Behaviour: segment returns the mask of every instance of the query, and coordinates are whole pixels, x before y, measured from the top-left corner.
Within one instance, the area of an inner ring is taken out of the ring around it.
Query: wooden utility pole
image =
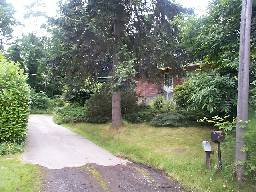
[[[121,127],[122,123],[121,104],[121,94],[120,90],[113,89],[112,92],[112,128],[117,129],[120,127]],[[116,74],[115,75],[117,65],[118,65],[118,50],[120,34],[120,22],[118,17],[114,18],[114,22],[113,31],[115,45],[114,43],[113,47],[114,45],[113,62],[112,77],[114,78]]]
[[[235,157],[236,169],[236,173],[237,181],[241,182],[244,177],[244,170],[243,163],[246,159],[246,153],[243,149],[245,143],[244,138],[245,127],[247,126],[248,118],[248,108],[249,86],[249,76],[250,54],[250,34],[251,28],[252,6],[252,0],[243,0],[242,3],[241,21],[240,32],[240,45],[239,62],[238,85],[238,90],[237,113],[236,137],[236,152]]]

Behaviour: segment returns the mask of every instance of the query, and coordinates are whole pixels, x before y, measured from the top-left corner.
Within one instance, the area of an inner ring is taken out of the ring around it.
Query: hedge
[[[20,144],[24,142],[26,135],[26,130],[29,111],[29,87],[27,83],[27,77],[24,73],[19,67],[19,65],[12,62],[10,62],[0,55],[0,143],[13,143]]]

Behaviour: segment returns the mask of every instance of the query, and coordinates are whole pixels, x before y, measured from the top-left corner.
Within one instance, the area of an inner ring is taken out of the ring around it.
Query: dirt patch
[[[101,188],[93,178],[86,172],[80,168],[66,168],[55,170],[50,170],[45,168],[44,171],[45,178],[43,183],[42,190],[44,192],[102,192]]]
[[[182,192],[186,190],[178,183],[169,179],[164,172],[153,169],[153,168],[142,165],[132,163],[128,165],[106,166],[100,166],[95,164],[91,164],[78,168],[65,168],[57,170],[52,170],[44,169],[45,174],[45,180],[43,183],[43,192]]]

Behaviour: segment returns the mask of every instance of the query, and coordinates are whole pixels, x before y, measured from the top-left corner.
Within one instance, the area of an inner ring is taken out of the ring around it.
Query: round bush
[[[36,90],[32,90],[31,93],[30,98],[30,102],[31,112],[34,113],[40,113],[47,112],[48,108],[49,110],[50,102],[50,98],[48,98],[48,97],[44,92],[40,92],[38,93],[34,91]]]
[[[12,62],[7,61],[4,57],[0,55],[0,143],[7,143],[5,142],[21,144],[25,140],[26,132],[27,122],[29,111],[29,87],[27,83],[26,84],[27,77],[19,67],[18,65]]]
[[[56,109],[55,114],[54,112],[54,117],[55,121],[59,124],[64,123],[71,123],[82,122],[86,121],[86,109],[85,107],[74,104],[67,104],[67,105]]]

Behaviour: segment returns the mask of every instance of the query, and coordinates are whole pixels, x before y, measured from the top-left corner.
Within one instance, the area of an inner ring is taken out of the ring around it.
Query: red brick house
[[[166,97],[167,100],[172,100],[174,88],[178,85],[182,84],[185,80],[185,77],[181,75],[173,75],[173,71],[171,67],[167,67],[163,68],[160,68],[158,72],[163,74],[163,78],[162,82],[158,83],[154,82],[144,79],[140,79],[136,81],[136,86],[135,90],[138,97],[138,103],[143,103],[147,104],[151,101],[158,96],[162,95]],[[183,72],[191,72],[196,70],[201,67],[200,66],[199,64],[191,64],[183,68]]]

